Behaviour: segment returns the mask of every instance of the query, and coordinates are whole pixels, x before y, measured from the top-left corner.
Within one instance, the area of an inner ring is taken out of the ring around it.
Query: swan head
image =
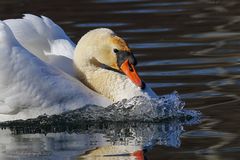
[[[136,59],[125,41],[120,37],[115,34],[112,30],[105,28],[95,29],[90,31],[83,36],[79,41],[76,48],[74,56],[74,61],[76,68],[89,65],[94,65],[99,67],[106,66],[118,71],[122,72],[136,85],[144,89],[144,82],[141,80],[136,71],[135,66],[137,63]]]

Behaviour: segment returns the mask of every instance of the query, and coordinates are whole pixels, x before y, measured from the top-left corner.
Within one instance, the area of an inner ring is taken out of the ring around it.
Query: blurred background
[[[75,0],[0,0],[0,19],[21,18],[24,13],[28,13],[47,16],[63,28],[73,41],[77,43],[81,36],[88,31],[95,28],[104,27],[110,28],[127,41],[138,60],[138,64],[137,69],[140,75],[159,95],[168,94],[176,90],[186,103],[185,108],[189,108],[201,111],[204,115],[203,122],[197,126],[187,127],[181,137],[182,144],[180,148],[176,149],[157,145],[145,155],[150,159],[193,159],[191,158],[216,160],[229,159],[234,160],[240,159],[239,119],[240,107],[240,42],[240,1],[234,0],[147,0]]]

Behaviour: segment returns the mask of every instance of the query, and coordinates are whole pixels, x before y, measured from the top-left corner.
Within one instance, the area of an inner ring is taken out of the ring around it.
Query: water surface
[[[99,27],[107,27],[112,29],[119,35],[125,38],[128,42],[139,62],[137,69],[143,78],[159,95],[168,94],[176,89],[186,104],[185,108],[200,110],[204,116],[201,124],[190,126],[177,125],[169,122],[159,128],[164,127],[167,131],[159,130],[156,133],[154,128],[143,126],[138,129],[144,135],[130,136],[140,133],[130,127],[123,126],[118,130],[115,126],[108,130],[98,130],[93,126],[97,131],[93,132],[86,127],[84,132],[66,132],[43,134],[15,134],[14,130],[2,130],[0,134],[7,137],[0,141],[0,155],[10,155],[5,159],[16,159],[20,154],[24,156],[33,154],[36,160],[45,158],[39,155],[56,156],[65,159],[79,159],[93,152],[94,148],[108,144],[108,146],[120,146],[116,151],[126,150],[130,152],[143,149],[144,140],[139,140],[137,145],[133,137],[148,137],[155,133],[159,137],[143,155],[149,159],[214,159],[218,160],[225,159],[239,160],[240,156],[239,121],[240,105],[240,53],[239,40],[240,32],[239,0],[224,1],[220,0],[186,0],[182,1],[166,0],[127,0],[117,1],[113,0],[59,1],[36,0],[32,1],[26,0],[1,0],[0,5],[0,15],[1,19],[21,17],[22,13],[30,13],[48,16],[60,25],[75,42],[87,31]],[[101,159],[107,159],[120,158],[118,159],[137,158],[127,153],[108,153],[112,156],[99,153]],[[173,133],[173,140],[166,140],[166,134]],[[9,151],[6,144],[11,144],[13,150]],[[132,136],[135,145],[128,143]],[[123,130],[132,130],[132,132],[120,132]],[[168,145],[170,141],[178,145]],[[115,137],[119,137],[120,141],[115,141]],[[115,135],[108,137],[109,132]],[[109,152],[113,149],[106,148]],[[144,130],[150,129],[148,133]]]

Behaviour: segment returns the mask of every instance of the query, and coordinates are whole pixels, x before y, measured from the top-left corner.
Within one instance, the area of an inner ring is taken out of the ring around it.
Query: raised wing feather
[[[9,19],[4,21],[9,27],[13,33],[16,38],[22,46],[42,60],[60,69],[73,76],[74,76],[74,71],[72,61],[73,53],[76,45],[74,44],[61,28],[50,19],[44,16],[40,17],[33,15],[29,14],[25,14],[23,18],[19,19]]]

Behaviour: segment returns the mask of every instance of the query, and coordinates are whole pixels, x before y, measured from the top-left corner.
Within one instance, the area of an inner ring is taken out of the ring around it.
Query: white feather
[[[86,87],[80,82],[61,71],[56,69],[37,58],[18,43],[11,31],[4,22],[0,21],[0,92],[0,121],[12,119],[37,117],[35,116],[46,113],[49,114],[55,114],[60,113],[66,110],[69,110],[81,107],[87,104],[96,104],[104,106],[109,105],[111,102],[104,97],[92,91]]]
[[[9,19],[4,21],[10,28],[14,35],[21,45],[25,48],[31,53],[32,53],[44,61],[60,69],[73,76],[74,75],[74,71],[72,63],[68,64],[73,61],[72,60],[74,50],[76,45],[72,42],[62,29],[50,19],[44,16],[40,17],[33,15],[29,14],[25,14],[22,19]]]

